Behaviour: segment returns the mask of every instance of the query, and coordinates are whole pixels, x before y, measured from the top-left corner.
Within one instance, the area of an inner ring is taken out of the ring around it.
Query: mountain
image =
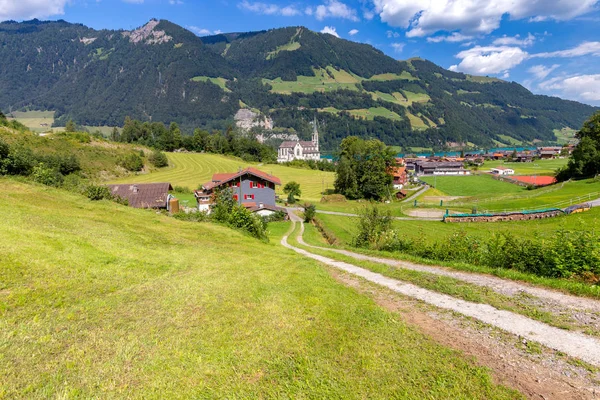
[[[334,149],[344,136],[377,137],[391,145],[406,146],[442,147],[454,142],[467,142],[481,146],[556,141],[554,130],[577,128],[599,108],[553,97],[534,95],[517,83],[451,72],[423,59],[397,61],[371,46],[313,32],[303,27],[292,27],[259,32],[223,34],[200,38],[180,26],[164,20],[154,20],[133,31],[94,30],[77,23],[33,21],[0,23],[0,109],[9,112],[22,109],[55,110],[58,124],[70,118],[83,125],[121,125],[126,116],[145,121],[176,121],[189,130],[195,127],[224,128],[233,123],[233,115],[242,107],[252,108],[272,118],[276,127],[295,131],[303,138],[311,133],[310,121],[317,115],[325,149]]]

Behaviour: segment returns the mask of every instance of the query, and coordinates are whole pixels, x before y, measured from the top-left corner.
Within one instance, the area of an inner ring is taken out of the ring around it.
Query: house
[[[226,173],[214,174],[211,181],[202,185],[202,190],[195,191],[199,211],[209,211],[214,201],[214,194],[217,189],[230,189],[234,200],[252,212],[262,215],[269,215],[283,209],[276,206],[275,186],[281,185],[280,179],[274,176],[254,168],[247,168],[234,173]]]
[[[562,147],[544,147],[537,149],[539,150],[540,158],[543,159],[552,159],[557,157],[560,156],[560,155],[562,151]]]
[[[408,180],[407,168],[404,164],[404,160],[400,158],[396,158],[396,164],[399,166],[392,167],[389,173],[393,178],[393,188],[397,190],[402,189]]]
[[[463,163],[461,162],[445,162],[431,161],[419,160],[414,162],[414,168],[415,174],[419,176],[426,175],[455,175],[460,176],[471,175],[471,171],[464,168]]]
[[[513,169],[507,168],[500,166],[499,167],[493,168],[491,169],[491,173],[497,175],[514,175],[515,173]]]
[[[532,162],[535,155],[530,152],[519,152],[521,153],[517,153],[516,157],[513,160],[513,161],[518,162]]]
[[[170,183],[152,183],[144,184],[138,183],[136,184],[119,184],[107,185],[113,196],[122,198],[127,200],[129,206],[136,208],[141,208],[164,209],[170,210],[170,200],[175,198],[168,192],[173,189]]]
[[[279,145],[277,162],[280,163],[289,162],[295,160],[312,160],[319,161],[321,156],[319,149],[319,135],[316,120],[313,123],[313,130],[312,141],[285,141]]]

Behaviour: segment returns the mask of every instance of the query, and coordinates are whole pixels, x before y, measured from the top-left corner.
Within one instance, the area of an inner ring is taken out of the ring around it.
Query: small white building
[[[491,173],[497,175],[514,175],[515,173],[516,172],[512,169],[499,166],[500,167],[493,168],[491,169]]]
[[[312,141],[285,141],[279,146],[277,162],[280,163],[289,162],[295,160],[310,160],[319,161],[321,157],[319,147],[319,134],[317,128],[316,119],[313,123],[314,127],[313,132]]]

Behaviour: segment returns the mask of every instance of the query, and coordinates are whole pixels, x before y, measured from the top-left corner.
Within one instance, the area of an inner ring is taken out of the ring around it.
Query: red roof
[[[203,185],[205,189],[209,190],[222,184],[238,178],[247,174],[252,175],[273,183],[277,185],[281,185],[281,182],[279,178],[272,175],[266,173],[255,168],[250,167],[235,173],[222,173],[214,174],[211,182],[204,183]]]

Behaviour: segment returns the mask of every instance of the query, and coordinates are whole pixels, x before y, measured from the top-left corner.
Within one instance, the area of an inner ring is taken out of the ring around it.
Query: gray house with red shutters
[[[226,173],[214,174],[211,181],[202,185],[202,189],[195,191],[195,195],[198,205],[199,211],[209,211],[213,203],[213,195],[218,188],[230,188],[234,200],[251,211],[263,215],[267,215],[283,209],[276,206],[275,198],[276,200],[275,189],[277,185],[281,185],[280,179],[274,176],[254,168],[247,168],[234,173]]]

